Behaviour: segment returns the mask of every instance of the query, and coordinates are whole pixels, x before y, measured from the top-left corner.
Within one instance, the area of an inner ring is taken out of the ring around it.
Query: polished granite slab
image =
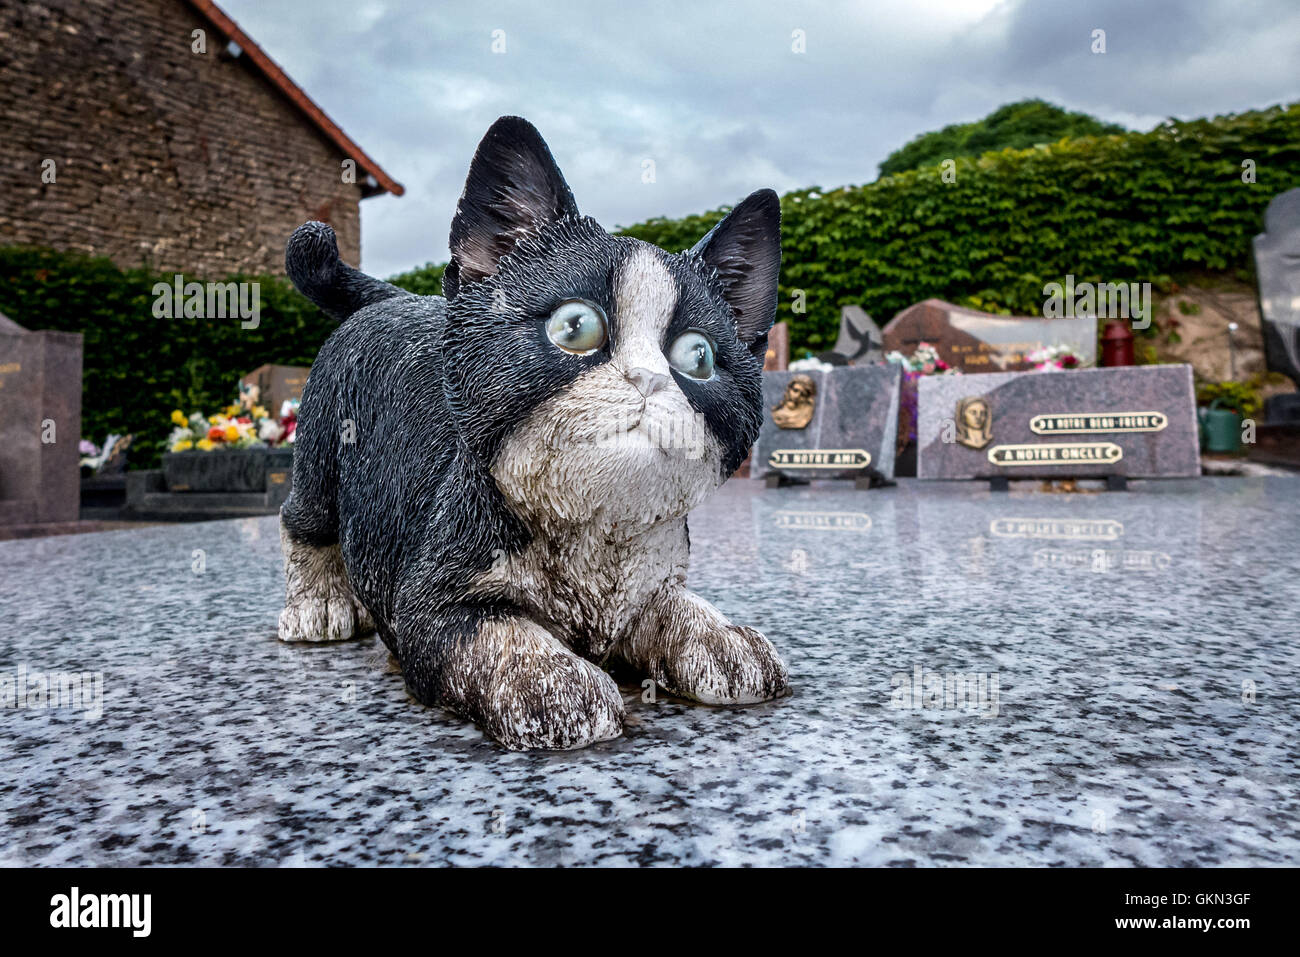
[[[376,638],[331,646],[284,646],[273,637],[282,588],[276,519],[262,518],[0,543],[0,683],[56,672],[102,673],[102,716],[90,708],[0,708],[0,865],[620,864],[625,865],[1294,865],[1300,862],[1300,564],[1300,476],[1136,482],[1127,493],[1044,494],[1033,483],[999,495],[975,483],[912,483],[864,492],[840,485],[765,490],[757,480],[732,482],[692,517],[693,586],[734,618],[767,632],[788,659],[795,696],[773,704],[721,710],[628,692],[627,736],[577,753],[508,754],[460,721],[412,703]]]

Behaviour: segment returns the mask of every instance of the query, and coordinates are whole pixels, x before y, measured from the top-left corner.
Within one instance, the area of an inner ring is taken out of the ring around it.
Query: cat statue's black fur
[[[288,590],[278,632],[285,641],[341,640],[377,628],[416,699],[466,716],[509,749],[565,749],[615,737],[623,731],[624,700],[606,665],[649,677],[670,693],[714,704],[759,702],[789,693],[786,668],[768,639],[753,629],[735,625],[684,586],[689,553],[685,515],[737,469],[761,428],[761,367],[776,304],[780,251],[780,202],[770,189],[752,193],[689,251],[674,255],[636,239],[612,236],[579,211],[541,135],[520,117],[504,117],[491,127],[476,152],[452,226],[443,297],[413,295],[342,264],[331,228],[311,221],[295,231],[286,248],[287,273],[306,296],[341,322],[313,363],[299,409],[291,495],[280,513]]]

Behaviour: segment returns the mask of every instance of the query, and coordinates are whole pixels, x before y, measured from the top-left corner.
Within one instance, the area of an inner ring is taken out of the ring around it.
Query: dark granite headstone
[[[841,311],[841,325],[838,338],[832,350],[819,356],[822,361],[837,365],[856,364],[863,365],[881,361],[884,356],[881,331],[869,314],[858,305],[844,306]]]
[[[1090,369],[1053,373],[1010,373],[973,376],[930,376],[919,381],[918,476],[923,479],[1018,478],[1080,478],[1112,475],[1139,478],[1199,476],[1201,472],[1192,370],[1190,364]]]
[[[899,312],[883,329],[884,350],[911,355],[919,343],[926,342],[936,347],[940,358],[954,368],[966,373],[1020,371],[1033,368],[1026,356],[1035,350],[1054,345],[1069,345],[1084,366],[1096,362],[1096,319],[1091,317],[1055,318],[999,316],[961,307],[938,299],[928,299]]]
[[[1253,242],[1266,360],[1269,369],[1287,375],[1300,386],[1300,187],[1279,194],[1272,199],[1265,214],[1265,232],[1255,237]]]
[[[759,478],[776,471],[794,478],[847,478],[863,476],[869,468],[890,479],[893,475],[901,371],[898,365],[837,367],[828,372],[765,372],[763,376],[764,423],[753,453],[752,475]],[[807,384],[811,383],[813,394],[809,397]]]
[[[81,436],[82,334],[54,331],[28,331],[6,317],[0,316],[0,524],[26,524],[75,521],[78,517],[80,489],[79,446]]]

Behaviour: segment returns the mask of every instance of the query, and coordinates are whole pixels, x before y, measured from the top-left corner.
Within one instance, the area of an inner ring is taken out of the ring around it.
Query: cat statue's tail
[[[327,223],[309,221],[296,229],[288,241],[285,258],[286,273],[299,291],[333,318],[342,322],[361,308],[393,297],[412,295],[404,290],[369,276],[343,263],[340,258],[334,230]]]

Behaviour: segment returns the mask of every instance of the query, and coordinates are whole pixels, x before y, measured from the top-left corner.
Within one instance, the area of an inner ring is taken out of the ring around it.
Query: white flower
[[[258,438],[265,442],[272,443],[277,442],[283,437],[284,431],[283,427],[277,422],[271,419],[262,419],[258,428]]]
[[[829,363],[825,363],[813,357],[803,359],[797,360],[789,363],[788,370],[798,372],[829,372],[835,367]]]

